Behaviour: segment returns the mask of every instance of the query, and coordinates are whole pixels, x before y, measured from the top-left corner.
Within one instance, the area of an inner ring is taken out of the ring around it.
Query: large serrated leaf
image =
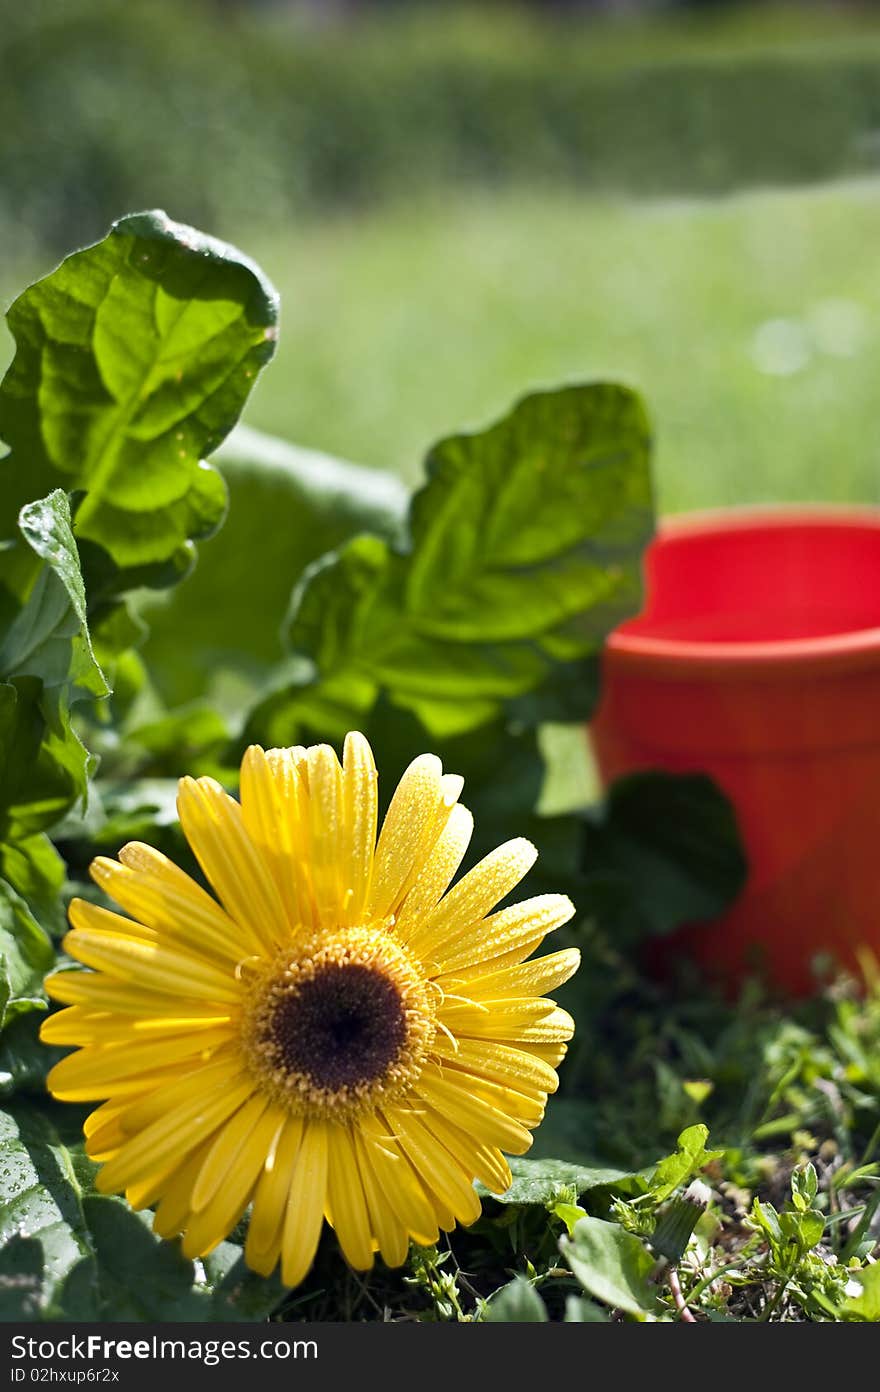
[[[21,505],[57,487],[85,492],[76,517],[76,535],[99,546],[118,568],[151,567],[156,574],[187,551],[192,539],[210,535],[223,517],[226,490],[218,473],[202,462],[231,429],[262,365],[272,356],[277,335],[277,295],[257,267],[239,251],[155,212],[131,215],[116,222],[105,240],[67,258],[55,271],[23,293],[9,311],[8,322],[16,342],[16,356],[0,388],[0,434],[12,451],[0,464],[0,535],[9,536]]]
[[[358,538],[308,572],[294,604],[288,642],[293,652],[312,661],[312,676],[273,693],[252,715],[248,733],[275,743],[293,742],[304,723],[338,736],[365,716],[382,690],[397,704],[415,710],[431,732],[447,735],[483,724],[506,703],[518,703],[521,716],[534,721],[564,709],[568,718],[587,719],[597,690],[588,667],[609,630],[639,607],[641,554],[652,530],[648,427],[639,397],[622,387],[595,384],[526,396],[508,417],[483,431],[441,442],[429,455],[429,480],[413,501],[410,517],[411,546],[401,554],[375,537]]]
[[[283,1293],[278,1283],[247,1272],[238,1245],[225,1241],[200,1265],[182,1258],[178,1246],[158,1239],[148,1230],[149,1215],[135,1214],[120,1200],[96,1194],[93,1187],[94,1166],[84,1157],[76,1119],[54,1107],[21,1106],[0,1114],[0,1316],[1,1320],[210,1321],[256,1320],[266,1317]]]
[[[406,579],[406,609],[423,633],[460,643],[529,640],[568,622],[591,652],[639,599],[639,577],[632,567],[634,544],[648,539],[651,523],[651,492],[646,467],[649,428],[640,401],[631,391],[615,385],[599,384],[537,393],[521,400],[510,414],[486,430],[449,437],[433,447],[426,460],[428,483],[413,500],[411,523],[413,552]]]

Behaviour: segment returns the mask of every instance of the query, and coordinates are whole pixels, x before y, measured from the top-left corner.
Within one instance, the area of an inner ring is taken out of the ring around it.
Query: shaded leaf
[[[138,778],[156,776],[180,777],[185,773],[194,776],[209,773],[215,777],[219,772],[222,754],[230,740],[229,726],[220,713],[205,703],[191,703],[148,723],[133,726],[126,731],[126,755],[130,758],[142,752],[137,759]]]
[[[41,1011],[20,1011],[3,1030],[0,1036],[0,1099],[19,1094],[28,1094],[44,1100],[46,1095],[45,1080],[51,1068],[69,1051],[65,1048],[46,1045],[39,1040],[39,1030],[42,1018]]]
[[[572,1238],[560,1238],[560,1249],[564,1258],[586,1291],[596,1299],[613,1308],[619,1309],[642,1319],[659,1308],[656,1293],[647,1280],[656,1264],[639,1239],[616,1224],[588,1216],[576,1223]]]
[[[50,939],[34,918],[23,899],[4,881],[0,879],[0,1030],[17,1015],[33,1010],[44,1010],[46,1006],[42,986],[43,978],[54,962],[54,950]]]
[[[48,837],[41,833],[13,843],[0,843],[0,875],[24,898],[43,926],[56,935],[63,931],[64,925],[59,903],[59,897],[65,876],[64,862]]]
[[[0,816],[0,839],[15,843],[38,832],[62,815],[77,797],[85,798],[92,761],[70,722],[70,704],[82,696],[101,697],[109,690],[93,651],[86,616],[86,600],[67,496],[61,489],[22,508],[18,521],[18,540],[0,552],[0,582],[4,608],[11,617],[0,642]]]
[[[617,942],[667,934],[686,923],[709,920],[726,909],[746,882],[747,866],[733,808],[727,798],[708,776],[651,771],[622,777],[610,785],[605,801],[585,815],[582,843],[583,887],[578,900],[582,909],[595,915]]]
[[[590,1300],[574,1296],[568,1296],[566,1301],[564,1321],[567,1323],[572,1322],[606,1322],[607,1316],[602,1307]]]
[[[19,514],[18,529],[29,550],[30,566],[12,550],[0,556],[0,576],[17,570],[16,581],[27,586],[27,593],[20,593],[22,604],[0,641],[0,671],[5,679],[24,676],[40,678],[45,688],[67,687],[70,702],[80,695],[105,696],[109,689],[93,652],[86,616],[86,598],[67,494],[59,488],[47,496],[25,505]]]
[[[517,1276],[493,1295],[487,1304],[483,1318],[487,1322],[548,1322],[548,1316],[544,1303],[532,1284],[522,1276]]]

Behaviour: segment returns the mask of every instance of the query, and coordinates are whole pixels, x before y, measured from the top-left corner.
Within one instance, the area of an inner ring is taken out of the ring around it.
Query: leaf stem
[[[667,1281],[676,1308],[682,1322],[697,1323],[695,1317],[689,1308],[681,1288],[677,1270],[674,1266],[670,1266],[667,1273]]]

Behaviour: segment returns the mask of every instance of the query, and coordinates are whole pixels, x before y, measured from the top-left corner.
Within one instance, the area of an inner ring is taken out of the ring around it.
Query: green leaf
[[[880,1323],[880,1263],[876,1262],[852,1273],[847,1289],[859,1287],[858,1291],[850,1294],[843,1307],[843,1313],[848,1318]]]
[[[486,1322],[548,1322],[548,1315],[544,1303],[532,1284],[522,1276],[518,1276],[494,1294],[489,1300],[483,1317]]]
[[[780,1216],[773,1205],[769,1203],[763,1203],[755,1196],[749,1216],[750,1225],[762,1232],[769,1243],[775,1247],[780,1247],[784,1239],[780,1222]]]
[[[63,1047],[48,1046],[39,1039],[39,1031],[42,1020],[41,1014],[32,1010],[18,1013],[0,1034],[0,1098],[7,1098],[17,1094],[27,1094],[45,1101],[46,1093],[45,1081],[49,1071],[69,1050]]]
[[[795,1168],[792,1172],[791,1181],[792,1201],[795,1208],[802,1212],[809,1208],[818,1193],[818,1177],[813,1163],[808,1163],[803,1166]]]
[[[123,1201],[96,1194],[93,1184],[94,1166],[85,1158],[79,1134],[79,1115],[69,1108],[19,1106],[0,1115],[0,1320],[199,1321],[255,1320],[265,1318],[284,1293],[276,1281],[259,1278],[245,1269],[238,1244],[225,1242],[205,1261],[197,1265],[181,1257],[178,1245],[161,1241],[149,1231],[150,1214],[134,1214]]]
[[[22,677],[0,684],[0,838],[16,845],[57,822],[77,799],[85,800],[93,761],[72,727],[64,689],[47,692],[38,678]]]
[[[205,703],[191,703],[148,723],[133,726],[125,731],[125,753],[129,758],[143,751],[137,762],[138,777],[179,777],[184,773],[195,776],[205,773],[216,777],[220,769],[221,755],[228,746],[230,738],[229,727],[219,712]]]
[[[0,673],[7,680],[15,676],[38,677],[47,688],[66,686],[71,702],[79,695],[105,696],[109,689],[93,652],[86,616],[86,597],[66,493],[59,489],[21,508],[17,528],[31,552],[31,566],[16,556],[19,583],[24,572],[29,592],[0,642]],[[14,565],[2,565],[16,555],[12,549],[0,556],[0,577]]]
[[[678,1151],[659,1162],[648,1184],[648,1189],[656,1203],[662,1203],[681,1185],[700,1172],[707,1164],[723,1155],[723,1150],[709,1151],[704,1148],[709,1133],[707,1127],[700,1123],[687,1128],[678,1136]]]
[[[583,832],[583,867],[586,879],[578,901],[582,911],[593,914],[615,941],[630,941],[667,934],[684,924],[714,918],[729,905],[744,885],[747,866],[732,806],[718,787],[705,775],[679,775],[653,771],[626,776],[613,782],[603,803],[587,814]]]
[[[594,1189],[612,1187],[631,1178],[633,1174],[612,1167],[579,1165],[553,1159],[537,1160],[513,1158],[509,1161],[513,1180],[508,1190],[500,1195],[492,1193],[477,1183],[479,1194],[500,1204],[534,1204],[545,1206],[556,1197],[561,1186],[569,1186],[580,1195]]]
[[[214,458],[229,490],[229,509],[222,535],[201,545],[197,567],[185,583],[166,595],[146,598],[142,609],[152,630],[142,654],[159,693],[172,706],[204,696],[238,703],[245,687],[256,688],[284,656],[281,634],[293,590],[308,564],[359,532],[369,531],[390,539],[401,534],[406,503],[406,490],[396,477],[295,447],[240,426]]]
[[[44,1010],[46,1005],[42,987],[43,978],[54,963],[54,950],[50,939],[31,914],[25,902],[8,883],[0,879],[0,1030],[17,1015],[34,1009]]]
[[[560,1249],[564,1258],[584,1288],[591,1296],[607,1305],[643,1319],[658,1308],[656,1293],[647,1281],[656,1264],[639,1239],[616,1224],[588,1216],[576,1223],[572,1238],[560,1238]]]
[[[91,758],[70,723],[69,705],[82,696],[103,697],[109,690],[93,651],[86,616],[86,599],[67,495],[59,489],[48,496],[22,507],[18,520],[18,539],[0,552],[0,589],[3,609],[12,617],[0,641],[0,839],[15,843],[51,824],[78,797],[85,797]]]
[[[292,743],[304,723],[336,738],[362,720],[383,690],[396,705],[417,711],[430,732],[451,736],[495,718],[503,704],[531,698],[517,713],[533,720],[543,718],[542,697],[558,717],[557,684],[565,685],[567,718],[572,718],[569,668],[595,656],[608,632],[639,607],[640,559],[652,527],[647,425],[639,397],[622,387],[598,384],[540,393],[524,398],[507,417],[484,431],[443,440],[427,456],[428,482],[411,503],[409,550],[397,553],[377,537],[359,537],[309,570],[293,604],[289,643],[293,653],[312,662],[313,670],[277,690],[251,714],[249,735],[275,744]],[[595,695],[595,682],[585,682],[577,717],[588,718]]]
[[[98,787],[100,802],[95,798],[86,819],[78,823],[70,818],[59,827],[56,834],[59,840],[84,841],[101,848],[116,847],[128,840],[145,839],[156,845],[170,834],[177,836],[178,818],[176,803],[178,788],[178,779],[145,778],[101,783]]]
[[[117,568],[148,568],[138,578],[159,580],[188,566],[192,539],[210,535],[223,517],[226,490],[218,473],[201,462],[232,428],[263,364],[272,356],[277,335],[277,295],[256,266],[239,251],[155,212],[130,215],[115,223],[104,240],[67,258],[56,270],[20,295],[7,314],[17,353],[0,389],[0,434],[12,451],[0,464],[0,535],[10,536],[21,505],[54,489],[84,492],[76,517],[76,535],[100,548]]]
[[[788,1220],[787,1227],[798,1243],[802,1252],[807,1253],[820,1242],[824,1233],[826,1221],[825,1215],[817,1209],[809,1209],[800,1213],[790,1213],[782,1215],[783,1221]]]
[[[566,1301],[564,1322],[606,1322],[607,1316],[603,1309],[590,1300],[575,1296],[568,1296]]]
[[[59,897],[65,878],[64,862],[47,836],[38,834],[13,843],[0,843],[0,875],[20,894],[43,925],[56,935],[64,931],[63,917],[60,912]]]

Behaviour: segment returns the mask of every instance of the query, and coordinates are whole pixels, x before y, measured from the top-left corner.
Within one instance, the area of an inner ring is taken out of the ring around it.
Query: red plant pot
[[[643,613],[611,634],[603,656],[603,697],[590,731],[603,781],[644,768],[707,772],[718,782],[736,809],[750,867],[746,890],[719,921],[686,930],[664,943],[659,963],[684,949],[729,985],[758,966],[777,987],[804,995],[816,986],[810,965],[817,953],[829,953],[851,968],[862,944],[880,954],[880,510],[810,506],[749,509],[688,516],[664,522],[647,553],[647,599]]]

